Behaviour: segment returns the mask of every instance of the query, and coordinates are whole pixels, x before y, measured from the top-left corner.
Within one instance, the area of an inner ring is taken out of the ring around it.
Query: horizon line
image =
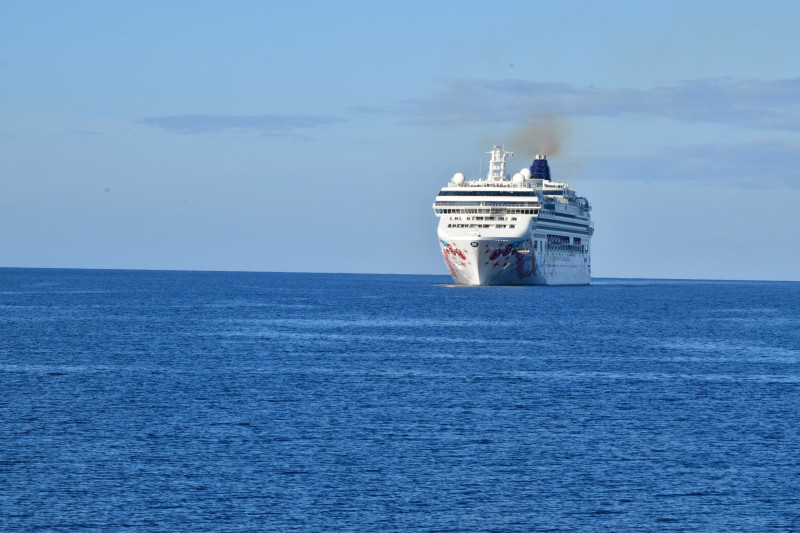
[[[439,276],[452,279],[448,273],[437,274],[425,273],[390,273],[360,272],[331,272],[309,271],[231,270],[211,269],[180,269],[158,268],[104,268],[82,267],[56,267],[0,266],[0,270],[55,270],[78,271],[129,272],[150,272],[195,273],[270,274],[328,275],[375,276]],[[770,283],[798,283],[800,280],[770,279],[698,278],[673,278],[600,276],[591,278],[591,281],[610,280],[643,281],[707,282],[747,282]],[[462,285],[466,287],[478,287],[470,285]],[[451,283],[455,285],[461,284]]]

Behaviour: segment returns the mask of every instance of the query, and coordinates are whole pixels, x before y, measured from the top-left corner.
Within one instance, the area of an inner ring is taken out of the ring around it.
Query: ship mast
[[[513,153],[505,151],[504,147],[499,147],[495,145],[492,151],[486,153],[491,155],[488,175],[487,176],[487,181],[502,181],[505,176],[505,164],[508,157],[513,156]]]

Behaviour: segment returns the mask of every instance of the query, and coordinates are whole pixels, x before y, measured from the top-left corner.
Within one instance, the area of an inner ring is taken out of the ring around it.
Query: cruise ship
[[[443,258],[451,276],[456,283],[470,285],[583,285],[591,282],[591,237],[594,231],[590,203],[566,184],[552,180],[546,156],[537,155],[531,165],[510,177],[506,173],[506,159],[514,154],[495,145],[490,154],[489,168],[486,179],[466,180],[463,173],[456,173],[448,184],[440,190],[433,205],[435,215],[439,218],[438,236]]]

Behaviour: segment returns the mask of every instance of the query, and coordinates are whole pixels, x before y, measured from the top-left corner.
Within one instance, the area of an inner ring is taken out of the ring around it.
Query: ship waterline
[[[513,154],[495,146],[491,153],[489,172],[486,180],[465,180],[463,174],[457,173],[448,185],[439,192],[433,207],[439,220],[438,235],[444,262],[455,283],[470,285],[576,285],[587,284],[591,281],[590,240],[594,230],[590,215],[591,208],[587,199],[575,195],[575,190],[562,183],[551,181],[546,157],[537,156],[532,166],[509,178],[505,173],[506,158]]]

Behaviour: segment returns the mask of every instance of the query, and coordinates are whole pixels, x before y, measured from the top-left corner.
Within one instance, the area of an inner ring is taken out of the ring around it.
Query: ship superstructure
[[[466,180],[464,174],[456,173],[448,184],[440,190],[433,205],[434,212],[439,219],[438,234],[441,249],[447,268],[456,283],[471,285],[574,285],[589,284],[591,277],[591,239],[594,229],[590,214],[591,207],[587,199],[576,195],[575,190],[564,183],[552,181],[546,155],[537,155],[531,166],[509,178],[505,171],[507,158],[514,155],[503,147],[494,146],[490,154],[489,168],[486,179]]]

